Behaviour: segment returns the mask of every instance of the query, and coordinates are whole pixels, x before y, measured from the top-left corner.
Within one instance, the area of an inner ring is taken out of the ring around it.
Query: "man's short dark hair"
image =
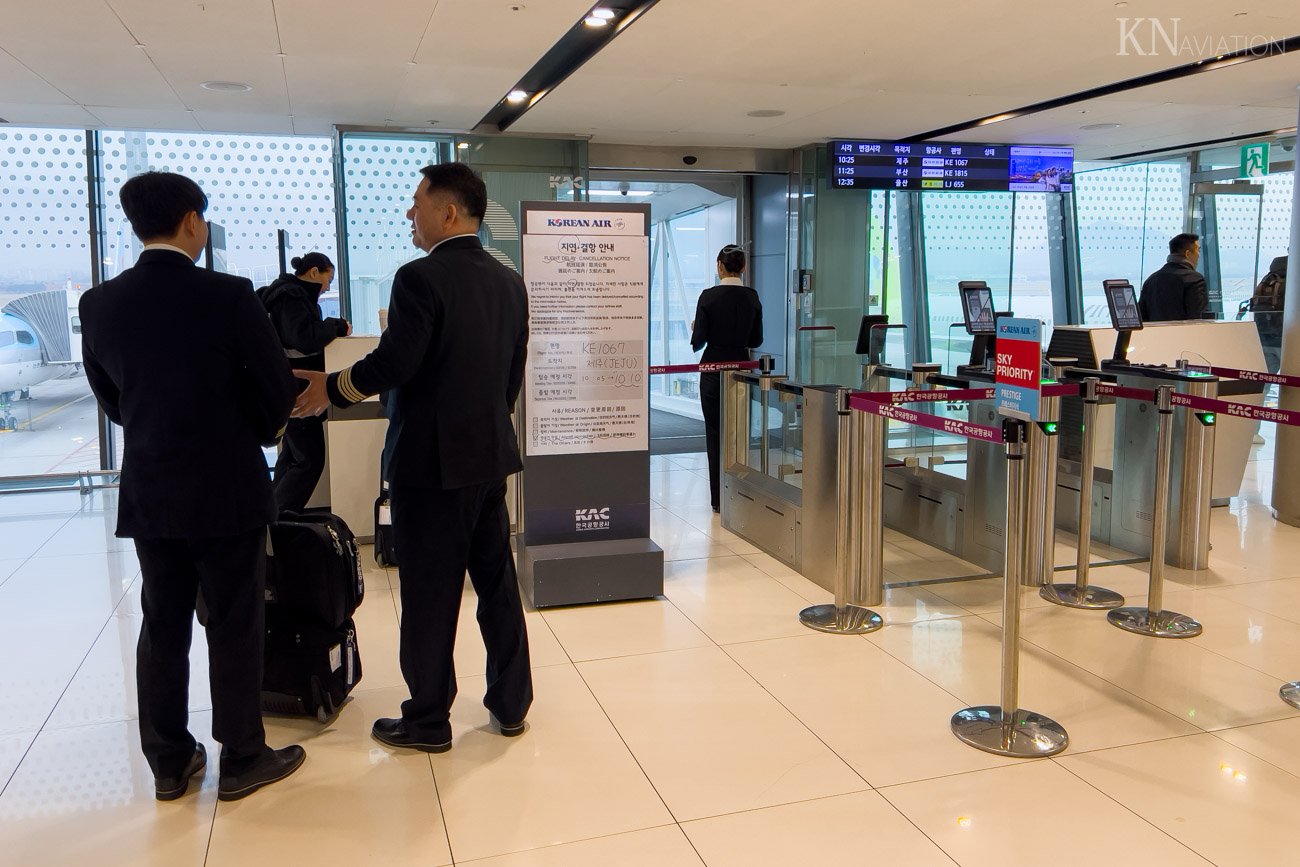
[[[467,215],[481,222],[485,215],[487,203],[486,185],[480,175],[467,165],[462,163],[446,163],[427,166],[420,171],[427,181],[429,193],[442,192],[449,194],[461,207]]]
[[[177,232],[185,216],[192,211],[202,217],[208,205],[207,197],[194,181],[182,175],[165,172],[150,171],[131,178],[119,190],[119,200],[136,236],[143,241],[172,236]]]
[[[1188,233],[1181,233],[1172,238],[1169,244],[1170,255],[1185,255],[1199,240],[1199,235]]]

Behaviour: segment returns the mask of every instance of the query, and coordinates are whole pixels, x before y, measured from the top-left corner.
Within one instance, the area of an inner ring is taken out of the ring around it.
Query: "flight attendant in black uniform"
[[[743,283],[741,277],[746,268],[746,255],[740,246],[727,245],[719,252],[716,264],[719,284],[701,293],[692,327],[691,345],[694,352],[704,348],[701,362],[749,361],[749,350],[763,343],[762,308],[757,292]],[[700,373],[700,394],[704,418],[710,483],[711,505],[715,513],[720,511],[720,452],[721,373]]]
[[[201,588],[206,605],[213,737],[222,744],[218,798],[233,801],[296,771],[305,754],[297,745],[274,751],[267,746],[260,712],[264,627],[264,585],[267,527],[277,516],[262,446],[274,443],[285,427],[298,389],[267,315],[248,280],[196,268],[194,263],[207,242],[206,197],[194,181],[172,173],[150,172],[128,179],[119,192],[121,207],[144,246],[135,266],[83,294],[79,305],[85,373],[105,416],[125,429],[116,535],[133,539],[142,572],[142,623],[137,652],[139,727],[143,751],[154,774],[157,800],[175,800],[186,793],[190,777],[203,771],[207,756],[188,728],[189,653],[197,592]]]
[[[395,547],[401,552],[399,570],[401,599],[400,666],[411,695],[397,717],[376,720],[371,736],[390,746],[442,753],[453,746],[449,712],[457,691],[453,652],[466,571],[478,596],[477,618],[487,652],[485,704],[502,736],[522,735],[532,696],[528,640],[509,537],[505,494],[507,477],[523,468],[510,415],[523,383],[528,337],[528,299],[521,276],[486,253],[477,235],[488,202],[484,181],[465,164],[451,163],[426,167],[408,212],[414,244],[428,254],[400,267],[393,280],[387,326],[375,350],[346,370],[327,375],[301,371],[308,383],[293,413],[297,417],[319,413],[332,404],[344,408],[380,392],[389,392],[386,451]]]
[[[258,292],[294,370],[325,371],[324,348],[334,340],[352,333],[350,324],[344,318],[322,317],[318,297],[331,286],[335,271],[333,263],[324,253],[312,252],[291,260],[293,274],[285,274]],[[300,512],[305,509],[324,469],[326,455],[323,416],[291,420],[283,438],[274,473],[275,498],[280,511]]]

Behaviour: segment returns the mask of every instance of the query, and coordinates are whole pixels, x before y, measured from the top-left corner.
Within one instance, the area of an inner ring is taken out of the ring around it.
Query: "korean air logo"
[[[575,530],[580,532],[585,531],[610,529],[610,507],[601,507],[603,508],[575,509]]]

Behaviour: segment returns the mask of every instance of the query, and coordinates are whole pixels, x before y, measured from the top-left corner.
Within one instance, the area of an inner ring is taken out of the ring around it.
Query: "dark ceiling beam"
[[[657,0],[611,0],[595,3],[593,7],[608,10],[616,14],[607,26],[593,27],[584,24],[587,14],[565,33],[520,79],[510,90],[528,93],[527,99],[513,103],[505,95],[479,122],[479,129],[486,126],[503,132],[629,27],[659,1]]]
[[[979,129],[1005,121],[1080,103],[1099,98],[1205,73],[1241,64],[1280,56],[1300,50],[1300,36],[1293,36],[1275,42],[1181,65],[1157,72],[1086,90],[1019,108],[914,135],[901,140],[906,142],[925,141],[972,130]]]

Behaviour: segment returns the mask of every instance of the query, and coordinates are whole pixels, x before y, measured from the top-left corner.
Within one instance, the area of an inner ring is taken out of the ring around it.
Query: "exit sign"
[[[1241,147],[1240,178],[1260,178],[1269,174],[1269,142],[1245,145]]]

